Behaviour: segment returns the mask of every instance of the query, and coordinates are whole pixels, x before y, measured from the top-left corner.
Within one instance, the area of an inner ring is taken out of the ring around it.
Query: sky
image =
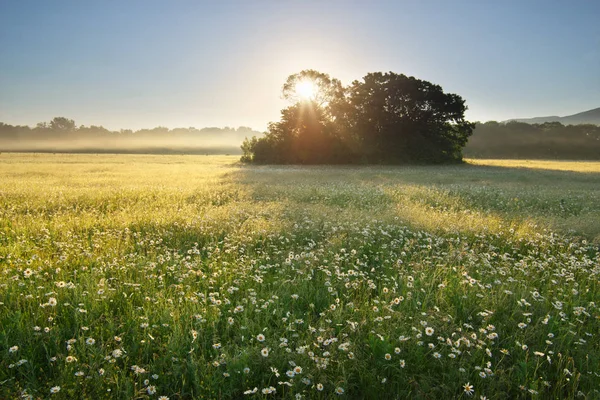
[[[269,121],[276,121],[286,103],[281,97],[281,87],[288,75],[307,69],[316,69],[349,84],[370,72],[389,71],[409,75],[441,85],[444,91],[461,95],[468,105],[467,118],[472,121],[503,120],[512,118],[570,114],[600,107],[600,1],[508,0],[438,1],[264,0],[182,1],[130,0],[126,1],[0,0],[0,122],[29,126],[61,115],[75,120],[78,125],[99,125],[116,130],[123,128],[245,126],[264,131]]]

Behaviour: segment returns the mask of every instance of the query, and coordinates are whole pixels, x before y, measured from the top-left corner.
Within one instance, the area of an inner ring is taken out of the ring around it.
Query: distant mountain
[[[512,119],[505,122],[511,121],[522,122],[532,124],[539,124],[547,122],[559,122],[565,125],[591,124],[600,125],[600,107],[591,110],[567,116],[562,117],[556,116],[538,117],[521,119]]]

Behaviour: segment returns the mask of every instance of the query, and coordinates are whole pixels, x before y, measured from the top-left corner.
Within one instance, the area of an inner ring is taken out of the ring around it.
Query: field
[[[235,157],[211,156],[72,155],[0,154],[0,398],[184,399],[199,398],[489,398],[600,398],[600,163],[472,160],[466,165],[446,167],[342,167],[241,166]]]

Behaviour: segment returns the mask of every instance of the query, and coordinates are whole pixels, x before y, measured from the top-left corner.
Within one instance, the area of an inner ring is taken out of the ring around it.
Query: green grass
[[[600,262],[600,163],[470,160],[469,164],[449,167],[250,167],[237,164],[236,157],[0,154],[0,398],[15,398],[23,394],[38,398],[286,398],[468,398],[463,385],[470,383],[477,398],[596,398],[600,396],[599,286]],[[263,395],[271,386],[277,392]]]

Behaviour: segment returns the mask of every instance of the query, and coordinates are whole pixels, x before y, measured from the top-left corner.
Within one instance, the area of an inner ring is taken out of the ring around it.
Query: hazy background
[[[337,76],[345,85],[369,72],[390,70],[428,80],[464,97],[469,105],[468,119],[481,121],[545,115],[567,115],[600,106],[600,1],[332,1],[160,1],[144,0],[92,2],[88,1],[0,1],[0,121],[15,125],[31,125],[60,116],[72,117],[78,124],[103,126],[111,130],[165,127],[247,126],[263,131],[269,121],[277,120],[284,103],[279,96],[281,86],[287,76],[308,67]]]

